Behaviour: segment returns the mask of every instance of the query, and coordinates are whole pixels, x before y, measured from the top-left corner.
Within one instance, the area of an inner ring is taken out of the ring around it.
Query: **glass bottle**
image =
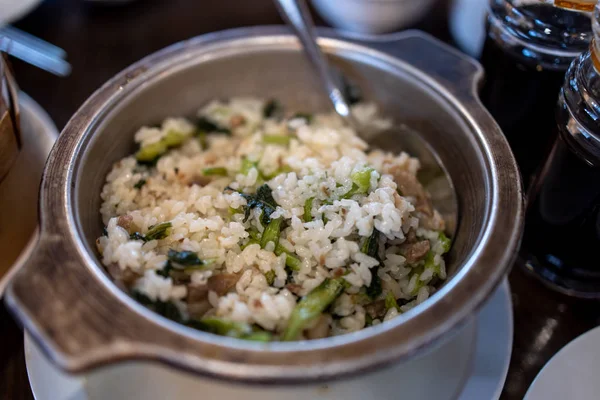
[[[576,10],[557,7],[551,1],[533,0],[490,0],[487,25],[487,35],[482,54],[481,60],[486,72],[486,80],[481,92],[481,100],[499,124],[507,138],[519,165],[524,182],[527,187],[531,176],[539,167],[553,137],[554,120],[553,116],[557,97],[566,72],[573,59],[588,48],[592,37],[590,15],[582,10],[588,9],[590,0],[554,1],[577,8]]]
[[[579,297],[600,298],[600,75],[600,3],[595,8],[593,27],[594,39],[589,50],[574,60],[567,73],[560,93],[556,114],[556,122],[558,134],[546,163],[531,188],[526,218],[525,231],[520,257],[526,268],[540,277],[548,284],[562,292]]]

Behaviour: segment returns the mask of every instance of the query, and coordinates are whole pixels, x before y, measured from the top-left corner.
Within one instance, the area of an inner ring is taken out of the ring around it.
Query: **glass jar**
[[[588,49],[592,36],[590,14],[579,9],[589,9],[589,4],[583,8],[581,0],[568,2],[572,7],[579,4],[578,10],[555,7],[551,1],[531,0],[491,0],[488,14],[487,35],[482,54],[481,60],[486,72],[486,81],[481,92],[481,100],[499,124],[507,138],[519,165],[524,182],[527,187],[532,175],[539,167],[555,132],[553,116],[557,97],[566,72],[573,59]],[[560,0],[562,6],[566,5],[564,0]]]
[[[589,50],[575,60],[567,72],[559,98],[556,116],[557,136],[549,156],[541,172],[532,185],[529,195],[524,237],[520,254],[521,261],[527,269],[543,279],[546,283],[562,292],[579,297],[600,298],[600,201],[600,3],[595,10],[593,26],[595,36]]]

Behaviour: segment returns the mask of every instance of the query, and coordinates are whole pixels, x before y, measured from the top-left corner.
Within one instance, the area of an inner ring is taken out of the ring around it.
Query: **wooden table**
[[[46,0],[39,8],[15,25],[20,28],[62,47],[68,52],[74,71],[68,78],[60,79],[16,61],[15,68],[20,87],[35,99],[47,110],[61,129],[81,103],[101,84],[121,69],[148,54],[175,42],[204,33],[240,26],[271,24],[280,24],[281,20],[270,0],[241,1],[237,0],[140,0],[128,5],[106,7],[89,4],[82,0]],[[556,352],[575,337],[600,324],[600,308],[598,303],[571,299],[550,291],[515,266],[510,276],[514,304],[515,332],[512,360],[502,399],[520,400],[540,369]],[[0,398],[10,400],[32,399],[24,362],[22,331],[10,320],[4,308],[0,306]],[[441,6],[416,26],[450,42],[446,19],[446,7]]]

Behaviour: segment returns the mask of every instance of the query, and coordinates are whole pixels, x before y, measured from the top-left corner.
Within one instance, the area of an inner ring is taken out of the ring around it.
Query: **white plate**
[[[513,318],[509,286],[505,280],[477,318],[446,344],[417,360],[343,382],[300,388],[275,388],[239,386],[196,377],[154,364],[136,362],[105,368],[82,377],[69,376],[57,370],[44,356],[29,336],[25,336],[25,356],[31,386],[36,400],[85,400],[108,399],[114,400],[198,398],[198,393],[202,393],[202,398],[226,400],[231,399],[259,400],[282,399],[290,400],[311,399],[331,400],[338,399],[349,400],[371,398],[381,400],[398,398],[400,393],[406,399],[495,400],[499,398],[506,376],[511,354],[513,331]]]
[[[525,400],[548,400],[555,399],[588,400],[600,398],[600,326],[573,340],[562,349],[549,361],[536,378],[525,396]]]
[[[0,0],[0,26],[11,23],[16,20],[24,16],[35,8],[43,0]]]

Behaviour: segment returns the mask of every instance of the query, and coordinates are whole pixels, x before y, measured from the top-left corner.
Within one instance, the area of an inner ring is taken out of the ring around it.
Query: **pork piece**
[[[130,288],[141,275],[134,271],[128,268],[124,270],[120,268],[117,263],[111,263],[106,267],[109,274],[115,282],[121,289],[126,290]]]
[[[208,290],[216,292],[220,296],[222,296],[229,292],[229,290],[235,286],[241,275],[236,274],[222,273],[209,277],[207,284]]]
[[[389,173],[393,176],[395,181],[402,196],[415,198],[415,209],[428,216],[433,216],[433,206],[429,195],[422,185],[418,180],[416,176],[406,171],[396,168],[390,168]]]
[[[405,243],[400,246],[400,252],[406,259],[407,264],[413,264],[423,259],[429,251],[431,246],[429,240],[423,240],[418,242],[410,243]]]
[[[325,338],[329,336],[330,324],[332,319],[329,314],[322,314],[317,320],[315,324],[309,329],[305,330],[305,337],[310,340]]]
[[[379,300],[368,304],[364,306],[364,308],[367,314],[373,319],[380,319],[384,317],[386,313],[387,309],[386,310],[385,300]]]

